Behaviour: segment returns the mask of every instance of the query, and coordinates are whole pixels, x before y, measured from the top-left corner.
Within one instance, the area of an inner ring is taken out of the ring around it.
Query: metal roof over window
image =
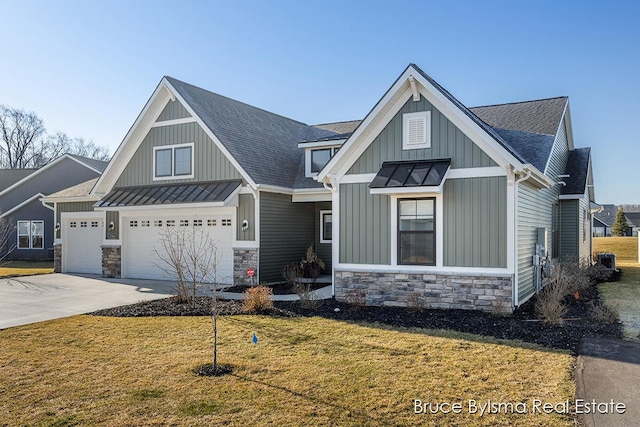
[[[241,180],[223,180],[225,181],[197,182],[175,184],[123,187],[114,189],[94,206],[99,207],[125,207],[159,205],[191,203],[200,203],[223,202],[227,200],[241,184]]]
[[[383,162],[381,168],[369,186],[372,189],[396,188],[419,187],[438,187],[442,182],[451,164],[451,159],[440,159],[436,160],[402,161]]]

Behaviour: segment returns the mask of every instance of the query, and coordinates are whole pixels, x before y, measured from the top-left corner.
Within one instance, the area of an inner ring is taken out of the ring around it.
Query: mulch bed
[[[295,292],[290,284],[286,283],[278,283],[276,284],[264,285],[272,289],[273,295],[282,295],[295,294]],[[246,286],[235,286],[223,289],[224,292],[243,293],[247,288]],[[330,283],[318,283],[314,284],[310,284],[310,289],[313,291],[330,285]]]
[[[597,287],[593,286],[591,290],[581,295],[579,299],[570,296],[565,300],[569,310],[564,318],[576,320],[568,320],[561,326],[548,325],[538,321],[534,312],[535,299],[530,300],[509,316],[498,316],[478,311],[427,309],[420,310],[396,307],[363,307],[333,300],[317,301],[314,308],[305,308],[298,302],[274,302],[274,309],[262,314],[285,317],[307,317],[316,316],[350,322],[377,323],[393,327],[441,329],[463,332],[504,339],[525,341],[556,349],[568,350],[577,355],[580,339],[589,336],[599,336],[613,338],[623,338],[621,323],[610,324],[598,323],[589,317],[589,303],[600,298]],[[181,302],[174,298],[170,298],[140,303],[89,313],[93,315],[124,317],[157,316],[197,316],[210,315],[211,301],[208,297],[198,297],[194,304]],[[245,314],[240,301],[218,301],[219,315]]]

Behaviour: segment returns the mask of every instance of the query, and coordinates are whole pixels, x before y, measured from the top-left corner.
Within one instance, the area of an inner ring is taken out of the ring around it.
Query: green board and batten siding
[[[307,247],[316,240],[315,203],[292,203],[291,195],[265,192],[260,192],[260,237],[259,270],[260,281],[266,283],[283,281],[282,271],[285,265],[300,261],[305,254]]]
[[[444,205],[443,234],[444,266],[467,267],[507,268],[507,188],[506,177],[487,177],[485,178],[474,178],[447,180],[444,187],[443,201]]]
[[[560,235],[561,252],[560,255],[563,258],[571,258],[586,262],[592,254],[592,240],[590,237],[593,233],[591,222],[589,195],[585,194],[581,199],[561,200],[561,211],[562,231]]]
[[[414,102],[411,97],[349,170],[347,174],[378,173],[383,161],[402,160],[414,160],[448,158],[452,159],[451,168],[489,167],[498,165],[461,131],[425,99],[421,97],[420,101]],[[402,140],[403,114],[421,111],[431,111],[431,149],[402,150]]]
[[[238,204],[236,231],[238,241],[251,241],[255,240],[255,200],[253,194],[240,194],[239,197],[239,206]],[[249,226],[247,230],[242,231],[242,223],[245,219],[248,221]]]
[[[359,184],[340,184],[340,246],[339,251],[341,263],[370,264],[390,265],[390,197],[385,195],[370,195],[368,184],[361,183]]]
[[[485,178],[451,179],[445,183],[443,198],[445,218],[436,218],[436,221],[443,221],[444,266],[473,267],[506,267],[507,259],[506,217],[507,213],[506,177]],[[410,98],[350,169],[348,174],[377,173],[383,161],[452,158],[452,168],[490,167],[498,165],[422,96],[419,102],[415,102]],[[367,184],[341,184],[340,189],[340,261],[345,263],[389,265],[391,240],[390,207],[390,197],[383,195],[371,195]],[[402,150],[402,114],[431,110],[431,149]]]
[[[192,117],[185,108],[179,101],[175,100],[176,101],[169,101],[161,113],[158,117],[157,122],[186,118]]]
[[[141,185],[179,183],[193,181],[210,181],[230,179],[241,179],[241,175],[237,170],[196,122],[176,125],[156,127],[151,129],[117,181],[114,187],[121,187]],[[177,144],[194,143],[194,171],[195,177],[191,179],[153,181],[153,147]]]
[[[554,225],[562,230],[567,226],[563,209],[560,209],[560,224],[553,224],[553,210],[558,201],[560,186],[555,185],[547,189],[537,190],[525,181],[519,184],[518,190],[518,204],[517,219],[518,223],[517,252],[518,284],[518,299],[521,304],[535,293],[535,284],[534,280],[535,270],[532,261],[537,240],[537,228],[548,228],[548,253],[553,254],[558,253],[558,248],[553,248],[553,229]],[[564,173],[569,153],[564,118],[561,123],[560,130],[556,138],[549,163],[545,173],[553,181],[558,181],[557,176]],[[561,241],[560,248],[560,254],[563,250],[563,245]],[[561,235],[559,240],[563,240]]]
[[[65,202],[63,203],[56,203],[56,223],[61,223],[61,213],[76,212],[94,212],[93,206],[95,202]],[[60,238],[60,232],[59,229],[56,233],[56,238]]]

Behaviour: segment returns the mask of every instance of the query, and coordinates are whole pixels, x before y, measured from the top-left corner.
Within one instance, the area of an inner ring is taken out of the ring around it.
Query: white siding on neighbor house
[[[537,190],[525,181],[519,184],[518,188],[517,225],[518,223],[517,246],[518,292],[518,304],[522,304],[535,293],[535,285],[534,280],[535,272],[532,260],[534,254],[537,237],[537,227],[548,228],[548,254],[558,254],[558,248],[554,248],[553,229],[553,213],[554,205],[559,204],[560,184],[556,184],[547,189]],[[564,174],[569,153],[565,121],[563,118],[560,126],[545,173],[554,182],[559,181],[558,175]]]

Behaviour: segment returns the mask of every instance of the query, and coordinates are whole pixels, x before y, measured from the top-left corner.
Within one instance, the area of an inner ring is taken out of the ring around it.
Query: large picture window
[[[154,147],[154,180],[189,178],[194,178],[193,167],[194,160],[193,151],[194,143],[171,146]]]
[[[44,221],[18,221],[17,234],[17,249],[44,249]]]
[[[421,198],[419,199],[402,199],[398,200],[398,264],[421,265],[436,265],[435,240],[435,198]]]

